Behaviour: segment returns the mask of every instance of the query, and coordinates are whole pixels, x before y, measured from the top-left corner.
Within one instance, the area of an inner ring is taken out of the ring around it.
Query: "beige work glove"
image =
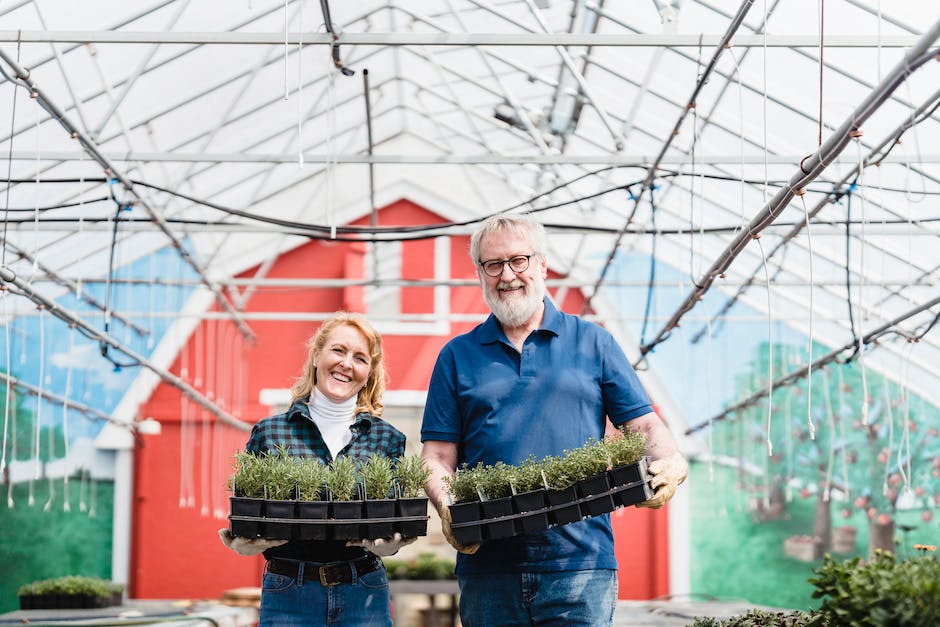
[[[227,527],[218,530],[218,534],[223,544],[228,548],[242,556],[253,556],[261,553],[267,549],[283,545],[289,541],[280,539],[250,538],[232,535]]]
[[[452,518],[448,506],[444,504],[440,504],[437,509],[441,519],[441,526],[443,535],[450,545],[459,552],[470,555],[476,553],[480,546],[480,543],[474,543],[466,546],[459,544],[453,534],[451,527]]]
[[[651,476],[650,484],[654,491],[654,495],[648,500],[638,504],[635,506],[656,509],[660,508],[673,497],[677,488],[685,479],[688,473],[688,464],[682,455],[677,452],[666,457],[652,461],[648,467],[648,472]]]
[[[346,547],[361,547],[379,556],[390,556],[396,554],[401,547],[408,545],[416,541],[417,537],[404,538],[400,533],[397,532],[390,538],[351,540],[346,543]]]

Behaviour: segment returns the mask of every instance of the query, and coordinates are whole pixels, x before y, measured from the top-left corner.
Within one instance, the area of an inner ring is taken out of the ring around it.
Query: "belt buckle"
[[[332,565],[328,564],[318,568],[318,573],[320,582],[322,586],[327,587],[333,587],[342,583],[340,580],[334,581],[327,581],[327,574]]]

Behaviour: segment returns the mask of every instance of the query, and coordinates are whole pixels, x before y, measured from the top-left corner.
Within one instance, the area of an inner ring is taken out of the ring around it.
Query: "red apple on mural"
[[[892,473],[888,478],[888,483],[893,486],[899,485],[902,479],[900,475],[896,473]]]
[[[878,515],[876,520],[877,524],[884,526],[889,524],[891,522],[891,518],[889,514],[885,513],[882,513]]]
[[[920,497],[924,496],[924,495],[926,491],[924,487],[922,486],[917,486],[915,489],[915,494]]]
[[[841,514],[843,518],[848,518],[850,517],[852,513],[850,509],[848,508],[842,508],[841,510]]]
[[[867,516],[870,520],[875,518],[878,513],[876,508],[874,507],[869,507],[866,512]]]
[[[799,493],[802,498],[807,498],[811,495],[811,491],[807,488],[802,488]]]
[[[854,502],[855,507],[860,509],[864,508],[868,505],[869,501],[869,497],[865,496],[857,496]]]
[[[933,514],[931,510],[926,510],[922,512],[921,517],[924,522],[929,522],[932,520]]]

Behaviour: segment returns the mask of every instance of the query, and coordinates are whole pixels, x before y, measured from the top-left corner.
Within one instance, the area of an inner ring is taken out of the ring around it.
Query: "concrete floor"
[[[697,617],[708,617],[725,619],[743,614],[752,609],[758,608],[768,610],[776,609],[758,606],[744,601],[702,601],[680,600],[648,601],[628,601],[622,600],[617,603],[613,623],[615,627],[675,627],[691,625]]]

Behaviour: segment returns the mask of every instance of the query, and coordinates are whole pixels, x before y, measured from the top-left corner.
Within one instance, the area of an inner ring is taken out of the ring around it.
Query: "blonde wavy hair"
[[[307,342],[308,353],[302,374],[291,388],[291,402],[308,399],[316,386],[316,368],[314,363],[317,353],[323,350],[334,330],[343,325],[352,327],[361,332],[366,339],[369,347],[371,369],[366,384],[358,393],[356,410],[357,414],[364,411],[379,417],[384,409],[382,399],[385,389],[386,374],[384,369],[381,337],[363,315],[356,313],[338,312],[325,320],[317,331]]]

